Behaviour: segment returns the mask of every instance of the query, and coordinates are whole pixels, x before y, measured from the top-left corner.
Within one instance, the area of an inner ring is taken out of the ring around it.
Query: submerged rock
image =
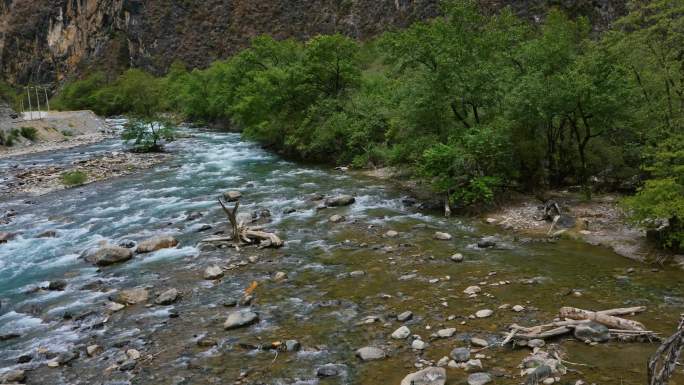
[[[496,246],[498,239],[498,238],[492,236],[488,236],[480,239],[477,243],[477,247],[480,248],[491,248]]]
[[[171,236],[159,236],[153,238],[147,239],[139,243],[136,249],[136,253],[147,253],[155,251],[166,248],[171,248],[177,246],[179,242],[177,239]]]
[[[336,215],[332,215],[329,219],[330,222],[335,223],[339,223],[345,221],[346,218],[344,216],[335,214]]]
[[[249,310],[244,309],[235,311],[229,314],[224,324],[224,329],[229,330],[250,325],[258,321],[258,314]]]
[[[16,237],[16,233],[2,232],[0,232],[0,244],[3,243],[5,243],[11,240]]]
[[[107,266],[127,261],[131,259],[133,255],[132,251],[123,247],[111,246],[106,246],[93,252],[86,252],[85,260],[98,266]]]
[[[441,367],[429,367],[422,370],[408,375],[401,381],[401,385],[444,385],[446,382],[446,370]]]
[[[316,373],[317,377],[323,378],[328,377],[335,377],[343,373],[344,373],[345,367],[346,366],[342,365],[329,363],[324,365],[317,368]]]
[[[450,356],[454,361],[459,362],[465,362],[469,360],[470,358],[470,350],[467,348],[461,347],[453,349],[450,353]]]
[[[47,286],[47,289],[53,291],[62,291],[66,288],[67,284],[67,280],[53,280],[55,281],[50,281]]]
[[[346,195],[342,194],[344,195],[340,195],[333,197],[327,198],[325,201],[325,205],[329,207],[335,207],[351,205],[351,204],[355,203],[355,198],[350,195]]]
[[[386,354],[382,349],[375,347],[364,347],[357,350],[355,354],[359,358],[364,361],[368,361],[381,359],[385,358]]]
[[[4,384],[17,383],[24,383],[26,376],[24,370],[9,370],[0,376],[0,383]]]
[[[474,373],[468,376],[468,377],[467,381],[468,385],[484,385],[492,381],[492,377],[488,373],[482,372],[477,372],[479,373]]]

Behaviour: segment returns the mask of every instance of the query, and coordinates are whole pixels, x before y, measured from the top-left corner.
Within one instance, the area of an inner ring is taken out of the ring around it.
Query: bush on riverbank
[[[64,185],[69,187],[76,186],[84,184],[87,180],[87,176],[84,172],[80,171],[69,171],[62,173],[61,178]]]
[[[188,71],[181,63],[174,63],[166,77],[157,78],[138,70],[129,70],[111,83],[98,74],[67,86],[60,97],[66,105],[87,105],[102,114],[127,113],[150,116],[157,110],[179,113],[192,120],[231,122],[248,137],[292,157],[362,167],[391,165],[410,170],[417,177],[422,177],[456,206],[490,202],[498,192],[509,187],[529,190],[580,185],[588,198],[593,188],[634,190],[641,179],[651,177],[661,182],[648,182],[635,199],[627,201],[639,220],[660,215],[660,210],[643,210],[654,203],[645,195],[656,186],[663,188],[663,179],[651,170],[641,155],[684,129],[684,82],[684,57],[682,53],[684,5],[668,0],[630,4],[630,13],[600,37],[593,36],[587,19],[572,19],[553,9],[540,25],[522,21],[507,10],[494,15],[481,14],[474,0],[450,0],[443,3],[443,16],[427,22],[419,22],[402,31],[391,32],[363,44],[340,35],[318,36],[304,43],[291,40],[278,41],[265,35],[254,40],[251,47],[206,69]]]

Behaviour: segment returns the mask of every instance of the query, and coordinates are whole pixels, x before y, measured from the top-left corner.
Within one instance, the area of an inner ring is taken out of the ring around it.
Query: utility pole
[[[37,99],[38,120],[42,120],[42,114],[40,104],[38,91],[38,87],[37,86],[34,88],[35,90],[36,95]]]
[[[32,107],[30,98],[31,98],[29,87],[26,88],[27,92],[29,108],[29,120],[33,120],[33,118]]]
[[[48,113],[50,112],[50,108],[48,96],[47,91],[45,87],[43,87],[47,107],[47,111]]]

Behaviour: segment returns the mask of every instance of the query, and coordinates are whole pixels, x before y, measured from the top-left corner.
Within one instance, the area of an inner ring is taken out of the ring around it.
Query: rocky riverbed
[[[0,203],[0,213],[12,212],[11,219],[0,227],[0,304],[0,382],[35,384],[408,384],[420,378],[424,384],[517,384],[525,382],[528,368],[543,364],[554,368],[539,381],[566,384],[645,383],[645,362],[658,344],[609,340],[570,336],[522,345],[501,345],[511,323],[529,326],[554,320],[563,305],[596,310],[644,304],[648,310],[633,317],[654,331],[667,336],[675,327],[684,302],[684,288],[679,270],[652,267],[622,258],[608,249],[569,239],[523,238],[475,220],[449,218],[418,208],[403,192],[372,178],[286,162],[233,135],[200,131],[173,146],[172,157],[148,170],[26,200],[13,198]],[[203,238],[225,236],[226,218],[215,199],[229,190],[241,191],[241,217],[286,240],[282,248],[233,247],[225,242],[200,242]],[[679,372],[675,381],[684,381]]]

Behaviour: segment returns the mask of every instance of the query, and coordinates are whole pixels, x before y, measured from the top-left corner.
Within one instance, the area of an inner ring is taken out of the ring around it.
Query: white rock
[[[446,328],[438,331],[437,332],[438,337],[443,338],[447,338],[451,337],[455,334],[456,330],[456,328]]]
[[[433,238],[437,240],[442,240],[447,241],[452,239],[452,235],[444,232],[435,232]]]
[[[401,327],[395,330],[391,335],[392,338],[397,339],[404,339],[408,337],[411,333],[411,332],[409,328],[405,326],[401,326]]]
[[[474,337],[470,339],[471,344],[475,346],[481,347],[485,347],[489,346],[489,343],[485,340],[481,338]]]
[[[213,280],[221,278],[224,274],[221,268],[222,267],[220,267],[216,265],[212,265],[212,266],[207,267],[204,273],[204,278],[208,280]]]
[[[469,286],[462,292],[469,295],[476,294],[481,292],[481,288],[479,286],[473,285],[475,286]]]
[[[525,310],[525,307],[521,305],[517,305],[513,306],[512,310],[516,312],[521,312]]]
[[[412,348],[416,350],[424,350],[427,346],[427,345],[423,340],[419,339],[415,339],[412,343]]]
[[[488,309],[484,309],[476,312],[475,315],[478,318],[485,318],[490,317],[494,313],[492,310]]]
[[[385,233],[385,236],[389,238],[394,238],[398,236],[399,234],[398,232],[393,230],[390,230]]]

